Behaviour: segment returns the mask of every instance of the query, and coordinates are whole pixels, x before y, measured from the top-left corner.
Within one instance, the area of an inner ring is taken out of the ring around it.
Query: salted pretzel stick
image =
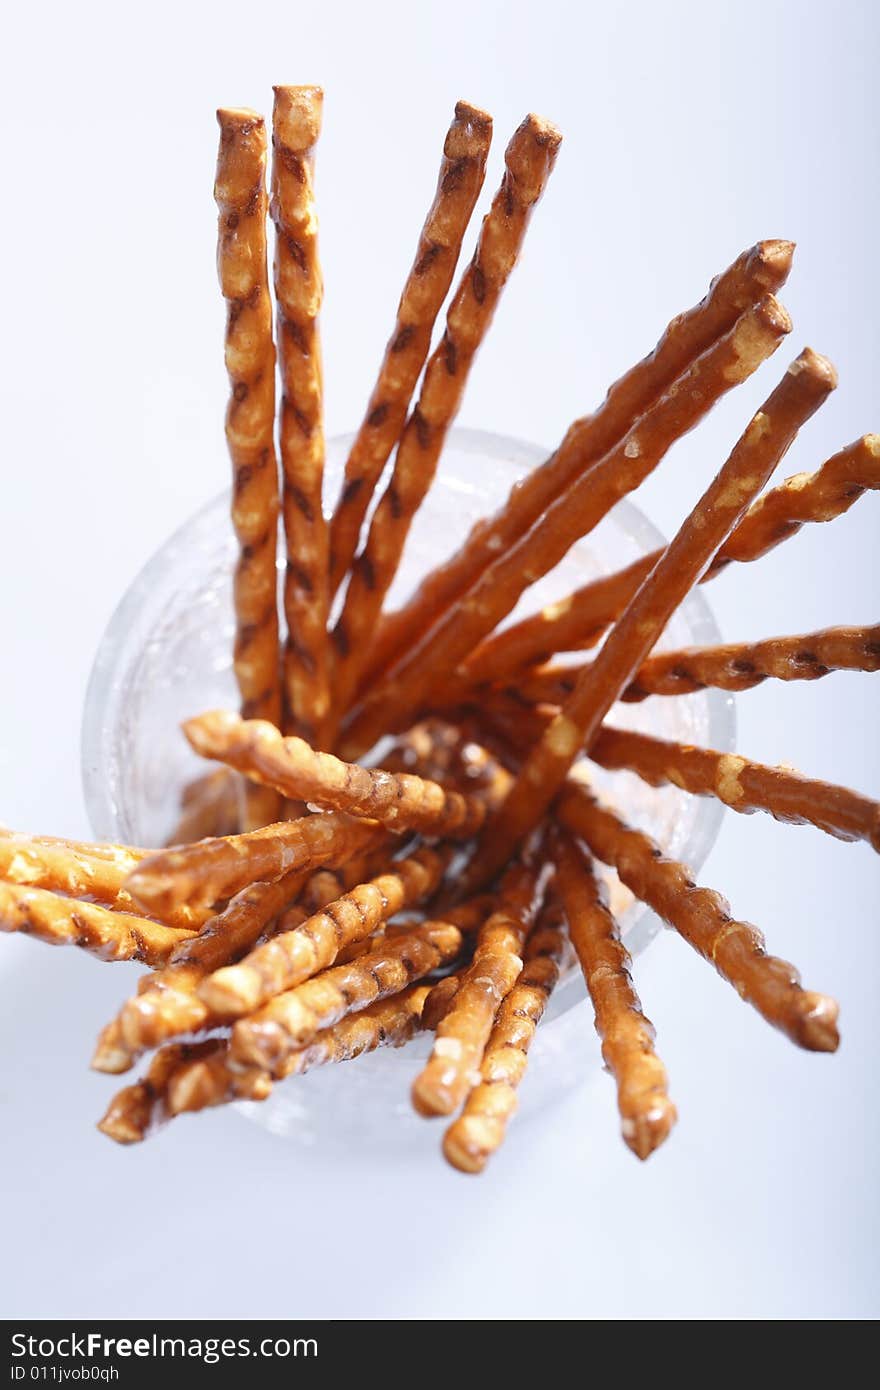
[[[337,813],[328,813],[280,823],[241,835],[210,839],[154,853],[139,864],[127,880],[127,889],[135,899],[157,915],[181,902],[212,903],[227,899],[253,883],[272,881],[295,869],[316,869],[330,862],[341,862],[380,837],[384,832],[375,822],[359,821]]]
[[[279,1068],[279,1079],[304,1073],[317,1066],[349,1061],[383,1046],[400,1047],[412,1039],[422,1026],[422,1012],[426,1001],[440,986],[414,985],[400,993],[379,1001],[318,1034],[305,1049],[289,1053]],[[170,1116],[244,1099],[259,1101],[267,1099],[273,1088],[273,1078],[257,1068],[237,1072],[229,1065],[228,1046],[207,1057],[181,1066],[174,1072],[167,1089],[167,1105]]]
[[[339,965],[273,998],[247,1018],[240,1019],[233,1028],[231,1047],[232,1063],[259,1067],[275,1075],[286,1055],[309,1044],[318,1032],[335,1024],[348,1013],[357,1012],[378,999],[392,995],[455,958],[462,950],[463,936],[461,930],[451,923],[431,920],[406,933],[386,939],[372,951],[345,965]]]
[[[574,422],[554,455],[515,485],[502,508],[493,517],[477,522],[458,552],[425,577],[405,607],[384,617],[371,647],[372,655],[363,677],[369,682],[393,666],[419,636],[475,584],[485,570],[504,552],[521,539],[549,506],[571,486],[575,479],[624,437],[673,382],[734,325],[738,317],[767,294],[778,292],[789,275],[794,247],[789,241],[767,240],[746,251],[710,285],[708,294],[698,305],[673,319],[653,351],[611,386],[603,403],[593,414]]]
[[[620,697],[627,702],[639,702],[651,695],[678,696],[710,687],[739,692],[755,687],[769,678],[785,681],[815,680],[840,670],[871,672],[880,669],[880,625],[824,628],[810,633],[768,638],[758,641],[692,647],[655,653],[646,659]],[[528,672],[508,689],[521,698],[536,703],[561,704],[571,692],[584,667],[559,665]]]
[[[445,1132],[442,1151],[450,1164],[462,1172],[479,1173],[503,1142],[508,1122],[518,1109],[518,1090],[526,1070],[530,1046],[549,999],[558,981],[567,946],[567,936],[558,909],[545,910],[537,928],[527,942],[523,969],[512,989],[501,1003],[483,1055],[478,1081],[468,1095],[462,1114]]]
[[[428,361],[418,402],[404,428],[390,481],[374,513],[365,544],[352,569],[343,609],[334,630],[334,709],[341,714],[347,709],[370,649],[370,637],[395,574],[412,521],[433,480],[449,427],[458,412],[473,361],[492,320],[499,298],[519,256],[529,220],[554,167],[562,136],[549,122],[530,114],[515,132],[505,151],[505,174],[481,229],[475,253],[450,303],[444,336]]]
[[[813,1051],[835,1051],[839,1042],[836,1002],[827,996],[803,990],[797,970],[788,963],[767,954],[763,936],[754,925],[733,919],[728,902],[717,891],[695,885],[685,865],[667,858],[651,837],[629,826],[608,807],[596,801],[584,787],[568,781],[557,802],[556,816],[569,831],[583,839],[599,860],[615,868],[622,882],[680,935],[771,1024],[800,1046]]]
[[[409,773],[397,773],[345,763],[332,755],[314,750],[303,739],[283,737],[275,727],[263,721],[243,721],[230,712],[216,711],[186,721],[184,731],[196,753],[225,762],[247,776],[276,788],[286,796],[359,817],[368,817],[396,831],[408,829],[434,836],[469,839],[479,830],[486,816],[486,802]]]
[[[106,961],[136,960],[152,966],[164,964],[176,946],[193,935],[192,931],[171,927],[147,918],[62,896],[47,890],[0,882],[0,932],[17,932],[34,937],[50,945],[75,945]]]
[[[208,1006],[226,1017],[237,1017],[253,1011],[270,998],[301,983],[333,963],[342,949],[370,935],[374,930],[404,908],[429,897],[437,887],[449,861],[450,851],[424,847],[405,859],[391,863],[389,871],[356,888],[308,919],[302,926],[274,937],[249,953],[240,963],[216,971],[199,985],[199,995]]]
[[[375,487],[403,429],[411,397],[429,350],[433,325],[449,290],[467,227],[482,185],[492,134],[492,119],[487,113],[460,100],[445,139],[436,194],[420,235],[416,256],[402,292],[395,323],[363,421],[347,458],[342,486],[330,527],[330,594],[332,598],[355,556],[361,529]]]
[[[205,837],[238,833],[242,828],[242,803],[244,795],[244,786],[240,779],[228,768],[218,768],[193,781],[181,792],[181,815],[165,842],[168,846],[191,842]]]
[[[463,972],[459,971],[444,977],[433,986],[425,1002],[422,1015],[422,1024],[425,1029],[435,1031],[440,1022],[448,1011],[460,987]]]
[[[218,275],[227,310],[225,352],[230,389],[226,418],[226,437],[233,468],[232,519],[239,548],[234,580],[235,635],[234,666],[243,715],[281,723],[277,570],[279,491],[274,439],[275,397],[275,358],[267,259],[267,139],[264,119],[253,111],[220,109],[217,114],[220,139],[214,194],[218,209]],[[244,789],[245,830],[277,820],[281,802],[266,789],[252,786]]]
[[[287,555],[284,601],[287,635],[283,666],[287,728],[319,746],[329,706],[326,626],[328,610],[328,537],[322,502],[324,447],[322,367],[318,322],[323,290],[317,247],[317,223],[314,194],[314,153],[321,126],[323,94],[319,87],[274,87],[271,214],[276,228],[275,285],[279,369],[281,379],[280,446],[283,482],[283,516]]]
[[[634,561],[624,569],[600,578],[486,640],[462,661],[459,675],[444,694],[454,703],[459,690],[490,680],[495,682],[559,652],[594,647],[606,629],[621,613],[663,553],[659,549]],[[845,513],[865,491],[880,489],[880,434],[867,435],[844,448],[813,473],[796,474],[757,499],[720,550],[700,582],[704,583],[718,575],[729,563],[756,561],[809,523],[827,522]]]
[[[810,824],[832,836],[845,841],[864,840],[880,853],[880,804],[842,786],[811,778],[784,767],[767,766],[740,756],[669,741],[605,725],[591,743],[590,757],[607,769],[628,769],[653,786],[672,784],[692,794],[715,797],[736,812],[747,814],[760,810],[787,824]]]
[[[221,1045],[217,1039],[194,1044],[174,1044],[165,1047],[155,1056],[143,1078],[135,1084],[124,1088],[113,1096],[97,1128],[115,1142],[126,1145],[141,1142],[171,1118],[166,1104],[168,1089],[173,1077],[181,1068],[198,1064],[217,1055]]]
[[[590,859],[568,836],[559,836],[553,845],[557,872],[555,883],[564,904],[571,941],[578,958],[593,1005],[596,1029],[601,1041],[603,1059],[616,1084],[623,1139],[635,1155],[644,1161],[666,1139],[678,1116],[669,1095],[666,1069],[654,1049],[655,1029],[643,1010],[631,976],[632,959],[621,939],[617,921],[609,909],[605,891],[595,875]]]
[[[813,415],[836,385],[836,373],[828,360],[808,349],[801,353],[754,418],[717,475],[605,641],[601,649],[543,735],[529,753],[505,802],[486,822],[476,854],[464,877],[464,891],[475,891],[490,879],[526,834],[538,822],[563,783],[574,758],[583,746],[589,748],[602,720],[661,635],[671,615],[690,591],[789,447],[801,425]]]
[[[461,1105],[477,1074],[499,1005],[511,991],[522,969],[522,951],[538,906],[538,876],[533,868],[517,864],[509,869],[502,884],[499,910],[491,915],[478,932],[474,956],[444,1017],[438,1023],[435,1041],[430,1058],[413,1083],[412,1099],[415,1110],[423,1116],[449,1115]]]
[[[789,317],[771,296],[744,314],[730,332],[713,345],[634,426],[629,435],[594,464],[553,504],[525,537],[495,561],[457,607],[445,615],[422,641],[416,643],[389,678],[377,683],[351,718],[339,751],[347,758],[358,758],[380,735],[409,720],[459,663],[515,606],[525,589],[556,565],[576,541],[593,529],[612,506],[652,472],[672,444],[694,426],[724,393],[747,378],[778,346],[791,326]]]

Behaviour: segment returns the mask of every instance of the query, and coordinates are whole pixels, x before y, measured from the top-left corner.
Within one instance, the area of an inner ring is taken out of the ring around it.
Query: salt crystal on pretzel
[[[188,720],[182,727],[192,746],[200,755],[227,763],[250,778],[274,787],[286,796],[359,817],[368,817],[396,831],[408,829],[432,836],[471,839],[485,820],[486,802],[480,797],[464,794],[410,773],[394,773],[378,768],[369,769],[342,761],[332,755],[315,750],[301,738],[284,738],[275,727],[263,721],[243,721],[230,712],[216,711]]]
[[[336,714],[345,713],[370,650],[369,639],[381,611],[382,602],[394,578],[412,521],[434,477],[447,433],[459,409],[473,360],[491,323],[500,296],[517,260],[533,209],[541,196],[554,166],[562,136],[550,123],[532,114],[516,130],[505,152],[505,173],[490,210],[483,222],[474,256],[450,303],[444,336],[427,363],[419,397],[400,439],[391,479],[374,513],[363,549],[353,566],[343,608],[333,632],[334,648],[333,697]]]
[[[344,757],[360,757],[382,734],[410,720],[463,659],[514,607],[527,587],[555,567],[576,541],[593,529],[614,504],[648,477],[674,442],[695,425],[724,393],[747,378],[779,345],[791,326],[787,313],[769,296],[741,317],[733,329],[706,352],[636,424],[627,437],[601,458],[561,496],[518,544],[500,556],[458,606],[443,617],[387,679],[377,683],[350,717],[340,746]]]
[[[420,235],[416,258],[403,289],[395,323],[363,421],[346,460],[343,482],[330,527],[330,598],[346,575],[356,552],[361,528],[375,487],[403,428],[410,399],[428,353],[433,326],[450,286],[469,221],[482,186],[492,133],[492,119],[487,113],[460,100],[446,136],[436,194]]]
[[[559,836],[553,845],[557,871],[554,883],[563,901],[572,944],[581,966],[594,1010],[596,1028],[602,1044],[602,1057],[616,1084],[623,1138],[632,1152],[643,1161],[666,1139],[678,1116],[669,1095],[666,1069],[654,1050],[655,1030],[643,1011],[631,977],[632,959],[621,939],[617,921],[609,909],[605,893],[586,854],[568,836]]]
[[[307,816],[292,822],[284,822],[242,835],[214,838],[157,852],[142,860],[127,880],[127,888],[135,899],[158,915],[181,902],[214,903],[227,899],[253,883],[273,881],[289,871],[318,868],[330,862],[341,862],[384,835],[384,829],[374,822],[359,821],[337,813]]]
[[[835,1051],[839,1042],[837,1027],[838,1005],[830,997],[802,989],[797,970],[788,963],[767,954],[763,936],[754,925],[733,919],[728,902],[716,891],[695,885],[686,866],[667,857],[650,836],[627,825],[613,810],[595,800],[584,786],[568,781],[557,802],[556,816],[569,831],[583,839],[598,859],[616,869],[621,881],[712,965],[762,1016],[799,1046],[816,1051]]]
[[[553,905],[545,910],[537,927],[526,944],[523,968],[513,987],[501,1003],[484,1051],[477,1082],[469,1093],[461,1115],[447,1130],[443,1142],[443,1152],[450,1164],[462,1172],[479,1173],[504,1141],[507,1124],[518,1108],[518,1090],[526,1070],[529,1051],[535,1032],[558,980],[567,949],[567,933],[558,908]]]
[[[320,746],[329,706],[327,648],[328,582],[328,536],[322,501],[324,461],[323,386],[318,320],[324,290],[317,250],[317,221],[314,196],[314,154],[321,127],[323,93],[319,87],[274,87],[271,214],[276,226],[275,285],[278,325],[278,357],[281,381],[280,446],[283,481],[283,516],[287,555],[284,601],[287,635],[283,666],[287,727]]]
[[[803,775],[788,768],[768,766],[735,754],[702,748],[603,725],[590,745],[590,757],[607,769],[628,769],[653,786],[673,785],[696,796],[713,796],[738,813],[767,812],[779,821],[791,824],[809,824],[843,841],[865,841],[880,853],[880,804],[845,787]]]
[[[450,922],[430,920],[405,933],[388,938],[371,951],[348,964],[336,966],[275,997],[246,1018],[238,1020],[232,1031],[231,1056],[235,1064],[260,1067],[275,1075],[286,1054],[309,1044],[318,1032],[338,1022],[346,1014],[359,1011],[379,999],[396,993],[455,958],[461,951],[463,939],[461,930]]]
[[[625,436],[637,421],[693,362],[733,327],[738,317],[767,294],[778,292],[789,275],[794,247],[792,242],[768,239],[747,250],[710,285],[709,292],[698,305],[673,319],[655,349],[610,387],[603,404],[592,414],[573,423],[555,454],[515,485],[502,508],[493,517],[477,522],[459,551],[426,576],[404,608],[383,617],[363,677],[368,683],[393,666],[415,641],[447,610],[468,591],[501,554],[519,541],[552,503],[570,487],[574,480]]]
[[[392,862],[387,872],[357,887],[294,930],[277,935],[256,948],[238,964],[218,970],[200,984],[199,995],[209,1007],[229,1018],[249,1013],[274,996],[297,985],[333,963],[342,948],[363,939],[405,907],[427,898],[437,888],[450,858],[450,850],[423,848],[404,860]]]
[[[828,360],[806,348],[789,368],[783,379],[752,420],[726,462],[609,635],[606,642],[540,740],[529,753],[506,800],[487,820],[476,853],[462,884],[467,893],[486,884],[541,817],[560,788],[580,748],[589,747],[603,719],[661,635],[671,615],[693,587],[793,441],[801,425],[813,415],[836,385],[836,373]]]
[[[453,703],[476,684],[502,679],[562,651],[584,649],[596,645],[608,625],[618,617],[662,555],[662,549],[638,558],[624,569],[598,579],[488,638],[462,661],[455,679],[446,683],[444,703]],[[837,453],[814,472],[795,475],[757,498],[720,550],[701,580],[702,584],[715,577],[732,562],[746,563],[759,559],[809,523],[824,523],[845,513],[864,492],[880,488],[880,434],[864,436]]]
[[[499,1005],[513,987],[523,967],[522,951],[540,902],[539,877],[534,868],[516,863],[506,873],[500,892],[500,907],[479,929],[474,956],[444,1017],[438,1024],[435,1041],[430,1058],[412,1085],[412,1099],[415,1110],[423,1116],[450,1115],[462,1102],[476,1077]]]
[[[234,666],[244,716],[281,722],[277,569],[279,493],[274,437],[275,403],[275,358],[267,259],[267,139],[264,119],[254,111],[221,109],[217,114],[220,138],[214,193],[218,209],[218,274],[227,312],[224,352],[231,390],[226,415],[226,437],[233,468],[232,519],[239,548],[234,578],[235,639]],[[281,802],[266,789],[251,786],[244,789],[244,830],[276,821]]]
[[[62,896],[47,890],[0,882],[0,932],[15,932],[32,936],[50,945],[75,945],[106,961],[136,960],[152,966],[163,965],[179,943],[193,936],[194,932],[169,926],[145,917]]]

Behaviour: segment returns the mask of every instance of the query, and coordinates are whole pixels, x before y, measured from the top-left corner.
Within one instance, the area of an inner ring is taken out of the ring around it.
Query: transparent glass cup
[[[231,658],[234,625],[231,583],[236,547],[229,519],[229,492],[222,493],[179,529],[145,566],[119,604],[101,641],[87,690],[82,739],[83,782],[87,807],[95,837],[148,846],[164,843],[178,818],[180,789],[205,769],[179,732],[182,719],[206,709],[237,706]],[[320,1068],[277,1087],[269,1101],[237,1107],[272,1131],[308,1142],[399,1141],[419,1123],[408,1106],[409,1083],[430,1042],[423,1036],[401,1050],[381,1049],[350,1064]],[[475,520],[501,506],[513,482],[547,457],[546,449],[482,431],[451,430],[437,478],[415,520],[388,604],[403,600],[421,577],[459,543]],[[601,1063],[582,980],[574,969],[559,984],[533,1044],[525,1092],[525,1112],[563,1092]],[[607,774],[596,768],[594,780],[634,822],[656,835],[666,850],[698,870],[715,840],[724,810],[718,801],[690,797],[674,787],[652,789],[628,772]],[[661,534],[633,504],[623,501],[555,570],[524,595],[522,613],[556,601],[593,578],[617,569],[664,543]],[[654,697],[637,704],[616,706],[610,717],[614,724],[727,751],[734,745],[733,698],[720,691],[706,690],[673,699]],[[678,610],[665,633],[663,646],[678,647],[721,640],[705,596],[697,589]],[[632,955],[641,953],[661,928],[656,916],[626,893],[609,874],[614,901],[622,905],[621,928]],[[326,496],[335,499],[352,435],[328,441]]]

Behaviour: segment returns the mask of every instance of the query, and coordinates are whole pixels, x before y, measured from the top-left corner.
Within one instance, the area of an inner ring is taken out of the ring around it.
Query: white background
[[[556,172],[473,378],[460,421],[550,444],[744,246],[766,235],[797,239],[796,269],[784,297],[796,323],[787,358],[808,342],[839,364],[841,388],[794,448],[787,471],[810,467],[880,421],[878,362],[876,7],[857,3],[624,4],[543,3],[185,4],[63,6],[55,1],[7,17],[3,81],[3,240],[0,816],[16,828],[85,834],[78,774],[78,726],[88,668],[102,629],[123,589],[167,533],[224,484],[222,314],[214,273],[214,108],[221,103],[269,108],[272,82],[321,82],[327,92],[319,187],[327,293],[324,323],[329,431],[353,428],[363,407],[433,184],[443,130],[459,95],[493,111],[497,136],[485,195],[495,186],[506,136],[530,107],[557,120],[566,135]],[[488,1176],[476,1182],[445,1169],[429,1125],[416,1152],[304,1152],[221,1112],[181,1122],[141,1150],[120,1151],[93,1130],[109,1086],[85,1068],[93,1036],[133,975],[17,939],[0,942],[3,1285],[0,1313],[25,1316],[772,1317],[868,1317],[878,1308],[876,1030],[879,971],[876,857],[811,830],[729,815],[702,877],[766,930],[772,947],[841,1000],[843,1044],[837,1057],[802,1055],[767,1027],[679,941],[664,937],[638,964],[638,985],[658,1032],[682,1118],[669,1144],[641,1168],[619,1141],[612,1086],[586,1048],[583,1088],[531,1125],[521,1118]],[[849,517],[801,536],[769,560],[725,576],[707,592],[728,638],[876,620],[878,498],[866,497]],[[880,776],[872,678],[840,675],[810,686],[764,688],[739,696],[740,750],[877,792]],[[667,532],[680,520],[780,370],[781,356],[677,448],[637,500]]]

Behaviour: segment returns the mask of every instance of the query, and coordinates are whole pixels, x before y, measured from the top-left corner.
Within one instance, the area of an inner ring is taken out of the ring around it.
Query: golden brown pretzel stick
[[[584,787],[568,781],[557,802],[557,817],[567,829],[584,840],[599,860],[615,868],[622,882],[676,931],[769,1022],[801,1047],[817,1051],[836,1051],[838,1004],[827,996],[803,990],[795,967],[767,954],[763,936],[754,925],[731,918],[729,903],[717,892],[694,884],[685,865],[667,858],[650,836],[629,826],[608,807],[595,801]]]
[[[526,588],[555,566],[578,539],[589,532],[621,497],[641,483],[655,468],[671,445],[698,422],[724,393],[746,378],[776,349],[791,325],[786,312],[770,297],[742,316],[732,330],[709,349],[635,425],[627,437],[601,458],[559,498],[521,541],[497,559],[455,609],[445,615],[422,641],[416,643],[389,678],[377,682],[351,717],[340,748],[344,757],[359,757],[383,733],[406,721],[459,663],[513,608]]]
[[[329,705],[326,625],[328,610],[328,537],[322,502],[324,451],[322,363],[318,325],[323,289],[317,246],[317,222],[314,197],[314,152],[321,128],[323,93],[319,87],[275,87],[271,213],[276,229],[275,284],[278,324],[278,355],[281,381],[280,444],[283,484],[283,516],[287,555],[284,596],[287,637],[283,663],[287,727],[320,746]]]
[[[602,720],[661,635],[670,617],[702,574],[792,442],[802,424],[812,416],[836,385],[836,374],[830,362],[807,348],[795,361],[749,425],[726,462],[609,635],[599,653],[525,761],[506,800],[485,824],[475,857],[464,878],[464,891],[475,891],[489,880],[517,845],[539,820],[560,788],[579,749],[590,746]]]
[[[454,703],[459,691],[484,681],[496,681],[562,651],[594,647],[609,623],[618,617],[662,555],[662,549],[639,558],[624,569],[601,578],[487,639],[462,662],[457,678],[443,694]],[[807,524],[829,521],[846,512],[865,491],[880,489],[880,434],[864,436],[835,455],[813,474],[799,473],[758,497],[722,547],[700,582],[706,583],[732,562],[750,562],[760,558]]]
[[[144,1077],[135,1084],[124,1088],[113,1096],[97,1128],[117,1143],[126,1144],[141,1142],[165,1123],[170,1116],[166,1103],[169,1084],[178,1070],[216,1056],[221,1049],[219,1039],[193,1044],[172,1044],[162,1049],[152,1061]]]
[[[435,1031],[439,1023],[446,1014],[460,987],[463,972],[459,971],[444,977],[432,987],[424,1004],[422,1015],[422,1025],[426,1030]]]
[[[256,883],[239,893],[199,934],[176,948],[164,969],[145,977],[137,993],[125,1002],[117,1015],[102,1029],[91,1064],[95,1070],[117,1074],[128,1069],[143,1052],[179,1035],[203,1031],[221,1022],[194,993],[199,983],[211,972],[237,959],[253,947],[274,918],[286,908],[302,886],[304,874],[295,870],[273,883]]]
[[[589,756],[608,769],[629,769],[653,786],[671,784],[697,796],[714,796],[735,811],[747,814],[761,810],[788,824],[808,824],[845,841],[864,840],[880,853],[880,804],[843,786],[808,777],[787,768],[768,766],[740,756],[663,740],[643,734],[604,726],[594,738]]]
[[[559,836],[553,846],[557,871],[555,883],[564,904],[571,940],[578,958],[593,1005],[596,1029],[602,1044],[602,1057],[616,1084],[623,1138],[634,1154],[644,1161],[666,1139],[678,1115],[669,1095],[666,1070],[654,1049],[655,1029],[643,1011],[631,977],[632,960],[620,937],[618,925],[608,906],[606,894],[584,852],[568,836]]]
[[[278,475],[274,441],[275,397],[275,358],[267,259],[267,139],[264,119],[254,111],[219,109],[220,140],[214,194],[218,209],[218,275],[227,310],[225,352],[230,389],[226,418],[226,437],[233,468],[232,518],[239,549],[234,579],[235,635],[234,666],[243,715],[281,723],[280,653],[277,599]],[[244,790],[245,830],[277,820],[281,803],[267,789],[250,786]]]
[[[615,383],[596,412],[573,423],[555,454],[516,485],[501,510],[492,517],[476,524],[459,550],[451,558],[427,575],[405,607],[384,617],[371,648],[371,658],[363,676],[368,682],[392,667],[413,642],[474,585],[484,571],[505,551],[520,540],[550,505],[572,485],[573,481],[631,430],[638,418],[720,337],[730,330],[739,316],[768,293],[776,293],[788,278],[794,247],[789,241],[764,241],[744,253],[711,284],[708,294],[697,306],[673,319],[654,350]]]
[[[381,1000],[318,1034],[305,1049],[288,1054],[279,1070],[279,1078],[301,1074],[318,1066],[348,1061],[383,1046],[401,1047],[420,1030],[425,1001],[440,986],[414,985],[400,993]],[[242,1099],[265,1101],[273,1087],[272,1077],[256,1068],[244,1072],[232,1070],[226,1043],[214,1053],[200,1060],[182,1065],[174,1073],[167,1087],[168,1114],[175,1115]]]
[[[345,763],[330,754],[315,751],[303,739],[283,737],[273,726],[263,721],[243,721],[230,712],[215,711],[187,721],[183,729],[193,748],[203,756],[224,761],[249,777],[274,787],[286,796],[359,817],[368,817],[396,831],[409,829],[433,836],[469,839],[479,830],[485,818],[486,804],[483,799],[461,793],[410,773],[397,773]]]
[[[180,801],[181,815],[165,842],[168,846],[191,842],[205,837],[238,833],[242,828],[242,803],[244,795],[244,783],[228,768],[217,768],[192,782],[182,789]]]
[[[530,1046],[549,999],[558,981],[567,946],[564,924],[558,909],[544,910],[541,921],[527,943],[523,969],[512,989],[501,1003],[483,1055],[478,1081],[468,1096],[461,1115],[447,1130],[443,1142],[443,1152],[450,1164],[462,1172],[479,1173],[504,1141],[507,1124],[518,1108],[518,1089],[526,1070]]]
[[[256,1066],[277,1075],[279,1065],[288,1054],[309,1044],[318,1032],[333,1025],[348,1013],[357,1012],[378,999],[392,995],[452,960],[462,951],[462,931],[450,922],[430,920],[406,933],[387,938],[373,950],[346,965],[338,965],[273,998],[247,1018],[240,1019],[232,1029],[231,1062],[247,1067]]]
[[[214,838],[158,852],[143,860],[127,879],[127,890],[150,910],[160,914],[180,902],[213,903],[229,898],[254,882],[271,882],[290,870],[318,868],[328,863],[339,863],[375,841],[385,833],[375,822],[359,821],[333,812],[323,815],[310,815],[292,822],[284,822],[242,835]]]
[[[249,1013],[277,994],[299,984],[333,963],[341,949],[367,936],[402,909],[426,898],[436,889],[451,855],[445,847],[435,851],[425,847],[403,860],[391,863],[389,871],[357,887],[294,930],[275,936],[251,952],[238,964],[218,970],[199,985],[200,998],[219,1014],[233,1018]]]
[[[64,897],[46,890],[0,882],[0,932],[17,932],[34,937],[50,945],[76,945],[106,961],[136,960],[152,966],[164,964],[177,945],[195,934],[191,931],[170,927],[145,917],[112,910],[104,906]]]
[[[509,869],[501,886],[501,906],[479,929],[472,963],[465,973],[444,1017],[438,1023],[437,1034],[430,1058],[413,1083],[412,1098],[415,1111],[424,1116],[449,1115],[458,1108],[474,1081],[499,1005],[513,987],[522,968],[521,954],[538,906],[538,877],[532,868],[516,864]]]
[[[446,136],[436,194],[423,226],[415,259],[401,295],[396,320],[363,421],[346,462],[343,482],[330,527],[330,598],[348,571],[357,549],[360,532],[374,488],[401,433],[412,394],[428,353],[434,323],[450,286],[470,218],[483,182],[492,133],[492,119],[487,113],[460,100]]]
[[[769,678],[785,681],[814,680],[839,670],[870,672],[880,669],[880,625],[820,629],[810,633],[772,637],[753,642],[731,643],[658,652],[646,659],[620,697],[627,702],[638,702],[651,695],[674,696],[695,692],[708,687],[736,691],[751,689]],[[561,704],[571,692],[584,667],[580,664],[551,666],[527,672],[508,688],[510,693],[533,703]]]
[[[383,601],[394,578],[412,521],[432,482],[449,427],[458,412],[473,360],[491,323],[498,301],[518,258],[533,209],[540,198],[554,166],[562,136],[550,123],[530,114],[517,130],[505,150],[505,174],[482,226],[475,253],[450,303],[444,336],[427,363],[419,397],[402,434],[390,482],[375,511],[363,549],[353,564],[342,612],[334,629],[333,705],[337,715],[345,712],[357,687]]]

